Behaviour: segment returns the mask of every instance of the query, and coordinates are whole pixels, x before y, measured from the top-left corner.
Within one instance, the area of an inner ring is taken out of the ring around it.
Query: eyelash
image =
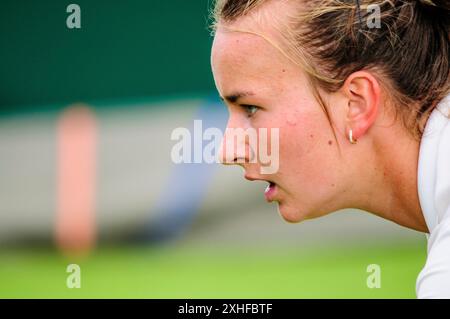
[[[248,117],[252,117],[259,109],[260,108],[254,105],[242,104],[240,105],[246,113]],[[251,109],[255,110],[252,112],[249,110]]]

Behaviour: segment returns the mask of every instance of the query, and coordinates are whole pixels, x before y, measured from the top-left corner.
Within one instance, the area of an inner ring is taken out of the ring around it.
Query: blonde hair
[[[276,29],[281,46],[270,38],[259,33],[308,73],[314,93],[332,125],[326,106],[321,97],[317,88],[330,92],[335,92],[340,88],[351,73],[364,69],[373,71],[381,79],[382,86],[389,91],[393,104],[402,116],[403,124],[413,136],[419,139],[422,135],[426,120],[433,109],[450,91],[449,72],[449,44],[450,0],[423,0],[417,1],[395,0],[373,1],[367,0],[353,1],[331,0],[276,0],[288,5],[282,17],[265,17],[277,21],[270,26]],[[226,27],[240,18],[259,12],[258,8],[275,0],[217,0],[214,7],[212,29],[216,30],[218,25]],[[380,7],[380,28],[368,28],[365,23],[370,13],[367,8],[375,3]],[[238,29],[238,31],[256,33],[250,29]]]

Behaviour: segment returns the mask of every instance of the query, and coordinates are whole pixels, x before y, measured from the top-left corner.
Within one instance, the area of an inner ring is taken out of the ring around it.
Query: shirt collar
[[[419,199],[423,214],[430,233],[431,233],[441,219],[442,215],[446,213],[450,204],[450,166],[450,95],[447,95],[436,107],[432,112],[426,124],[424,132],[420,143],[420,147],[418,165],[418,189]]]

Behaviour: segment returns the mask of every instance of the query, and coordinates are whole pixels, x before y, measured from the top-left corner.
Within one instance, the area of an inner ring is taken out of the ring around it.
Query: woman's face
[[[286,221],[295,222],[319,216],[343,208],[347,189],[343,161],[339,154],[332,128],[322,108],[316,100],[307,84],[305,73],[296,65],[262,37],[248,33],[227,31],[219,26],[214,39],[211,58],[212,68],[217,89],[229,109],[228,128],[263,129],[279,128],[279,170],[271,174],[261,174],[261,162],[240,164],[244,169],[246,178],[252,180],[264,180],[274,184],[266,195],[269,201],[276,201],[279,205],[279,212]],[[329,106],[330,115],[335,123],[335,128],[338,141],[342,138],[345,123],[340,120],[340,106],[342,102],[339,95],[323,95]],[[239,146],[232,154],[226,153],[222,159],[229,164],[233,164],[235,159],[242,156],[248,156],[249,145],[245,145],[244,153],[240,154]],[[239,94],[244,93],[239,99],[228,101],[225,97]]]

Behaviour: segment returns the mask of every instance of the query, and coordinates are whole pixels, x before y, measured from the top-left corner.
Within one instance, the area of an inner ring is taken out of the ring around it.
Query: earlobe
[[[342,88],[346,97],[348,108],[346,114],[346,133],[350,142],[355,145],[357,139],[359,139],[367,133],[374,123],[376,119],[379,107],[380,93],[380,89],[378,81],[373,75],[366,71],[358,71],[350,75],[345,82]]]

